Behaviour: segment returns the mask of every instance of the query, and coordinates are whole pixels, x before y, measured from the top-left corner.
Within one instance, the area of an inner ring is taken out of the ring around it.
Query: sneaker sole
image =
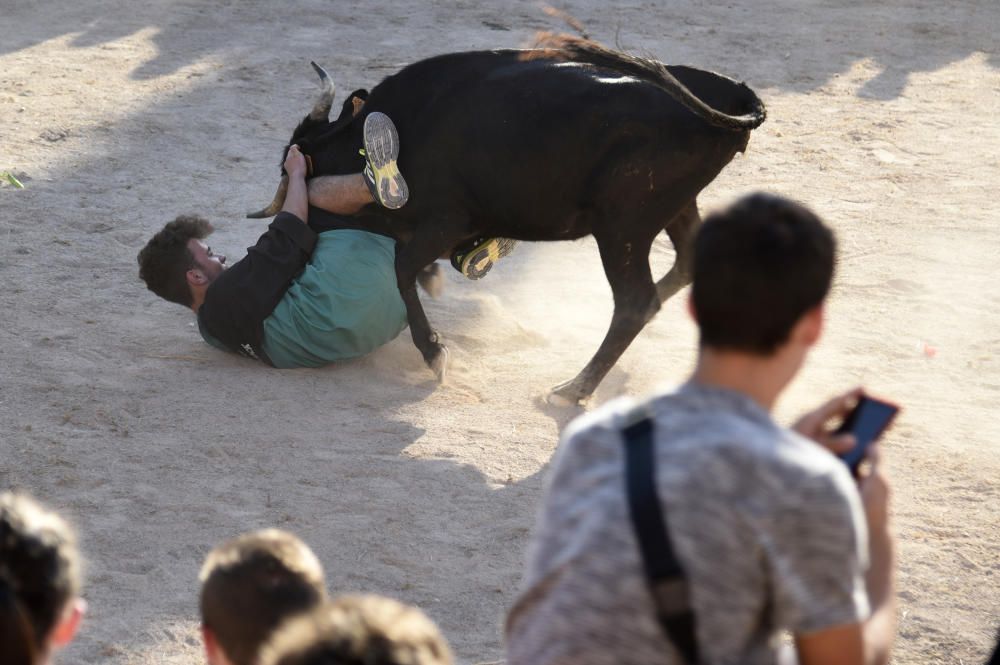
[[[397,132],[392,122],[386,115],[379,112],[373,112],[366,117],[363,137],[367,161],[372,169],[380,203],[386,208],[395,209],[402,207],[408,201],[408,187],[396,164],[399,151],[399,141]]]
[[[478,280],[485,276],[499,259],[508,256],[519,242],[508,238],[491,238],[464,257],[460,265],[460,270],[469,280]]]
[[[478,280],[484,277],[492,268],[494,264],[488,248],[484,247],[469,254],[462,262],[461,271],[469,280]]]

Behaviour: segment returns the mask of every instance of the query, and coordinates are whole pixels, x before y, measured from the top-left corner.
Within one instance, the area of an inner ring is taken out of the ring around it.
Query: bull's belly
[[[511,212],[509,216],[502,220],[486,221],[475,225],[482,235],[501,237],[530,242],[537,241],[551,241],[574,240],[588,236],[593,232],[590,215],[583,210],[565,215],[561,218],[546,217],[539,219]]]

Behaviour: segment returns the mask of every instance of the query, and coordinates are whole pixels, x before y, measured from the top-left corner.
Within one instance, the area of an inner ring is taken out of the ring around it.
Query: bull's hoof
[[[547,396],[546,401],[551,405],[559,407],[569,407],[578,405],[586,399],[590,395],[579,384],[576,380],[571,380],[558,385],[553,388]]]
[[[439,383],[443,384],[446,379],[449,363],[450,353],[445,345],[440,345],[436,356],[427,363],[434,373]]]

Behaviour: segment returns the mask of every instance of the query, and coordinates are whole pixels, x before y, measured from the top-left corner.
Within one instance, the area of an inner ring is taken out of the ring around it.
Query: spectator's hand
[[[818,408],[802,416],[793,426],[794,430],[824,446],[836,455],[850,451],[855,444],[855,437],[850,434],[835,435],[828,421],[835,420],[838,424],[855,405],[864,390],[858,387],[833,398]],[[864,461],[859,469],[858,485],[870,532],[884,531],[887,527],[890,490],[887,479],[879,468],[880,448],[877,442],[868,448]]]
[[[837,425],[855,405],[862,392],[862,388],[858,387],[833,398],[816,409],[804,415],[793,425],[792,429],[825,447],[835,454],[841,454],[850,451],[855,444],[855,437],[850,434],[834,435],[834,429],[830,424],[830,420],[837,419]]]
[[[306,162],[304,157],[300,151],[298,145],[292,144],[289,149],[284,163],[284,167],[286,172],[290,178],[304,178],[306,174]]]

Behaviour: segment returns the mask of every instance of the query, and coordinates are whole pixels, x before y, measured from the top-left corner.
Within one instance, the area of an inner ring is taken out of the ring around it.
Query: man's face
[[[192,239],[187,242],[187,247],[194,259],[196,267],[202,272],[209,283],[215,280],[225,268],[225,263],[226,259],[225,255],[215,254],[210,247],[200,240],[196,239]]]

